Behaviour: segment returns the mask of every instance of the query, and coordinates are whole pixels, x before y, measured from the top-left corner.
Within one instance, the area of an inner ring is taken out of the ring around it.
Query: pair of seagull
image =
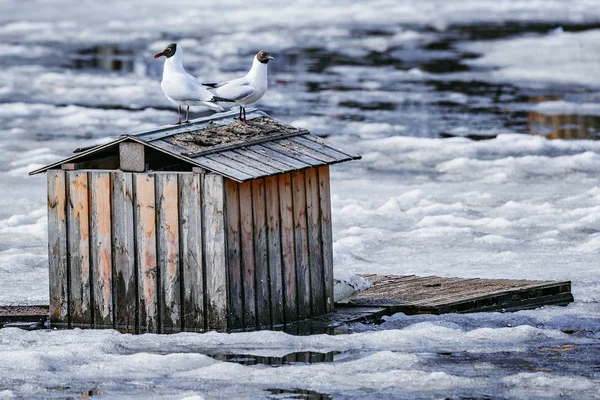
[[[236,105],[240,106],[239,120],[247,124],[245,106],[259,100],[265,93],[267,89],[267,65],[269,61],[275,59],[266,51],[259,51],[254,58],[251,69],[244,77],[225,82],[200,84],[197,80],[184,69],[182,59],[182,48],[175,43],[171,43],[161,52],[156,54],[154,58],[166,57],[161,85],[163,91],[168,99],[178,106],[178,120],[173,124],[189,123],[189,106],[205,106],[216,111],[224,111],[226,106],[232,107]],[[181,121],[181,106],[186,106],[186,119]]]

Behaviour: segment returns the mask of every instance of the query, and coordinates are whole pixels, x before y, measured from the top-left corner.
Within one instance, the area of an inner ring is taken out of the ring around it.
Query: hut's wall
[[[285,323],[323,314],[333,309],[333,265],[329,176],[329,166],[324,166],[241,183],[226,179],[225,183],[228,275],[229,321],[229,328],[259,327]]]
[[[48,210],[51,323],[56,326],[75,327],[115,328],[132,332],[175,332],[183,330],[203,331],[272,326],[323,314],[333,309],[333,266],[329,182],[329,166],[324,166],[240,183],[215,174],[199,174],[191,172],[168,172],[138,173],[98,170],[48,170]]]
[[[224,178],[215,174],[173,173],[126,173],[118,171],[79,170],[75,171],[49,170],[48,175],[48,210],[51,324],[71,327],[112,327],[133,332],[170,332],[188,330],[227,329],[227,305],[226,256],[224,225]]]

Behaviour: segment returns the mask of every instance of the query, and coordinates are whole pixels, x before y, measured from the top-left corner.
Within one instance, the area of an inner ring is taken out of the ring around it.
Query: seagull
[[[274,59],[268,51],[261,50],[255,56],[250,70],[244,77],[228,81],[217,83],[204,83],[203,85],[210,88],[211,93],[219,97],[226,98],[240,106],[239,120],[246,124],[246,115],[245,106],[255,102],[261,98],[265,93],[267,89],[267,65],[269,61]]]
[[[166,57],[161,85],[162,90],[170,101],[178,106],[178,120],[172,124],[176,125],[189,122],[189,110],[190,106],[205,106],[216,111],[224,111],[224,108],[216,101],[227,102],[232,100],[215,96],[201,85],[197,80],[184,69],[182,62],[182,49],[175,43],[170,43],[163,51],[154,55],[154,60],[164,56]],[[185,121],[181,121],[181,107],[186,105],[186,117]]]

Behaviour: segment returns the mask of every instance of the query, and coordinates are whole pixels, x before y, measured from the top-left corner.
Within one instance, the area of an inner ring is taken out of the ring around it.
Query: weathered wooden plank
[[[469,312],[528,309],[533,308],[546,304],[565,304],[571,301],[570,282],[513,280],[504,279],[452,278],[447,278],[432,276],[424,277],[387,275],[383,276],[375,275],[363,275],[373,283],[372,287],[351,297],[351,305],[375,305],[386,308],[389,313],[402,312],[408,314],[416,314],[429,313],[438,314],[452,312],[464,313]]]
[[[242,181],[254,178],[252,175],[239,171],[224,164],[219,162],[214,161],[203,156],[194,159],[194,161],[203,167],[204,167],[210,171],[217,171],[221,174],[237,181]]]
[[[295,159],[311,166],[319,166],[325,164],[325,162],[319,158],[315,158],[307,155],[302,152],[297,152],[293,149],[285,146],[278,142],[272,142],[268,143],[264,143],[263,146],[270,149],[278,152],[284,154],[290,158]]]
[[[181,274],[182,284],[182,322],[185,330],[201,331],[205,329],[204,306],[204,281],[202,245],[202,214],[201,175],[192,173],[179,174],[180,238],[180,255],[182,267]]]
[[[296,142],[294,138],[278,141],[279,144],[289,149],[296,154],[301,154],[309,157],[326,163],[335,162],[339,159],[328,155],[320,151],[318,151],[306,146],[301,142]]]
[[[288,173],[278,176],[279,200],[281,224],[281,246],[283,273],[284,314],[285,322],[292,322],[298,319],[298,306],[296,280],[296,264],[294,248],[294,221],[291,173]]]
[[[113,277],[114,321],[117,328],[130,332],[135,330],[137,325],[136,321],[138,313],[137,306],[137,276],[135,258],[135,246],[133,177],[132,173],[111,172],[112,190],[112,214],[111,218],[113,235],[112,245],[113,265]]]
[[[298,169],[303,169],[308,167],[313,164],[308,164],[288,156],[286,150],[280,148],[279,151],[273,149],[269,147],[265,147],[264,145],[251,146],[252,151],[255,151],[260,154],[264,155],[280,162],[288,165],[293,168]],[[283,151],[284,153],[280,152]]]
[[[137,172],[143,172],[145,169],[145,144],[134,142],[121,142],[119,145],[119,167],[122,171]]]
[[[282,173],[290,170],[290,168],[294,169],[294,167],[269,156],[263,152],[256,151],[255,147],[248,147],[234,150],[232,151],[247,159],[251,159],[255,161],[268,166]]]
[[[242,268],[244,301],[244,323],[246,327],[257,326],[256,309],[256,282],[254,258],[253,210],[252,201],[252,182],[246,182],[239,185],[240,216],[241,234],[240,238],[242,259]]]
[[[243,286],[241,256],[241,237],[239,191],[239,183],[226,178],[225,183],[227,234],[227,252],[228,272],[229,316],[228,324],[230,329],[244,328]]]
[[[279,169],[275,168],[268,164],[264,162],[259,161],[252,158],[241,155],[235,151],[228,151],[220,154],[222,156],[251,167],[257,170],[261,171],[265,174],[276,174],[283,172]]]
[[[226,248],[224,218],[224,177],[214,174],[205,174],[203,183],[204,191],[203,213],[204,223],[204,247],[206,275],[207,316],[209,329],[226,329],[228,309],[227,298],[227,277]]]
[[[343,153],[321,142],[307,139],[309,135],[293,138],[292,141],[301,145],[314,151],[325,155],[331,158],[333,162],[352,159],[349,155]]]
[[[257,322],[259,326],[271,325],[271,306],[269,288],[268,244],[267,239],[266,216],[265,183],[263,179],[252,180],[252,199],[253,219],[255,275],[256,281],[256,294]]]
[[[309,263],[311,286],[311,293],[312,315],[321,315],[327,312],[327,294],[325,288],[325,276],[323,256],[323,248],[320,218],[321,218],[319,192],[320,187],[318,175],[316,167],[305,171],[306,202],[307,222],[307,236]]]
[[[321,233],[323,257],[323,267],[324,281],[326,297],[325,301],[327,306],[326,311],[333,311],[334,306],[333,257],[333,244],[332,227],[331,208],[330,181],[329,166],[318,167],[319,191],[321,223]]]
[[[65,172],[58,170],[49,170],[47,173],[47,180],[48,232],[48,250],[49,272],[49,304],[50,322],[68,324],[69,315],[68,286],[68,264],[67,241],[67,228],[66,211],[67,197],[65,177]]]
[[[138,280],[139,332],[158,332],[158,290],[157,285],[158,273],[156,239],[155,185],[154,176],[149,174],[133,174],[135,199],[134,204],[135,222],[136,260]]]
[[[91,171],[89,177],[89,181],[91,197],[91,233],[90,237],[91,259],[91,267],[93,302],[93,322],[95,327],[112,327],[114,319],[113,306],[112,252],[111,215],[111,181],[109,172]]]
[[[250,175],[254,177],[261,176],[267,174],[266,169],[268,168],[258,168],[253,166],[246,163],[241,160],[236,160],[232,158],[226,156],[220,153],[216,154],[210,154],[203,157],[228,166],[244,173]]]
[[[302,137],[303,141],[309,141],[314,143],[318,145],[325,146],[329,149],[335,151],[339,155],[338,158],[360,158],[359,154],[353,154],[351,153],[336,147],[324,141],[320,138],[314,135],[306,135]],[[302,142],[305,143],[307,142]]]
[[[296,261],[296,276],[298,307],[298,316],[300,320],[311,316],[311,284],[308,251],[307,222],[306,211],[306,199],[305,176],[304,170],[297,172],[292,172],[292,183],[294,234],[294,249]]]
[[[177,173],[156,173],[155,177],[156,181],[157,221],[157,254],[159,269],[160,292],[159,297],[159,313],[161,332],[176,332],[181,330],[181,285],[180,278],[179,245],[178,178]]]
[[[273,176],[265,178],[265,191],[267,230],[268,254],[269,280],[270,284],[271,310],[272,325],[284,323],[283,285],[281,245],[281,223],[279,201],[279,190],[278,177]]]
[[[90,277],[90,270],[89,223],[88,173],[75,171],[67,173],[69,189],[67,213],[68,229],[68,242],[70,274],[70,320],[72,326],[91,326],[92,320]]]

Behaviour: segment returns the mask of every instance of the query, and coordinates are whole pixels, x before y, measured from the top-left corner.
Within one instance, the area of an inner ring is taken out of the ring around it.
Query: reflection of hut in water
[[[593,116],[577,114],[545,114],[534,111],[530,111],[528,117],[528,129],[530,134],[543,136],[549,139],[586,139],[593,138],[595,132],[600,131],[600,118]],[[533,103],[537,103],[545,101],[555,101],[559,100],[559,96],[532,96],[528,100]]]

